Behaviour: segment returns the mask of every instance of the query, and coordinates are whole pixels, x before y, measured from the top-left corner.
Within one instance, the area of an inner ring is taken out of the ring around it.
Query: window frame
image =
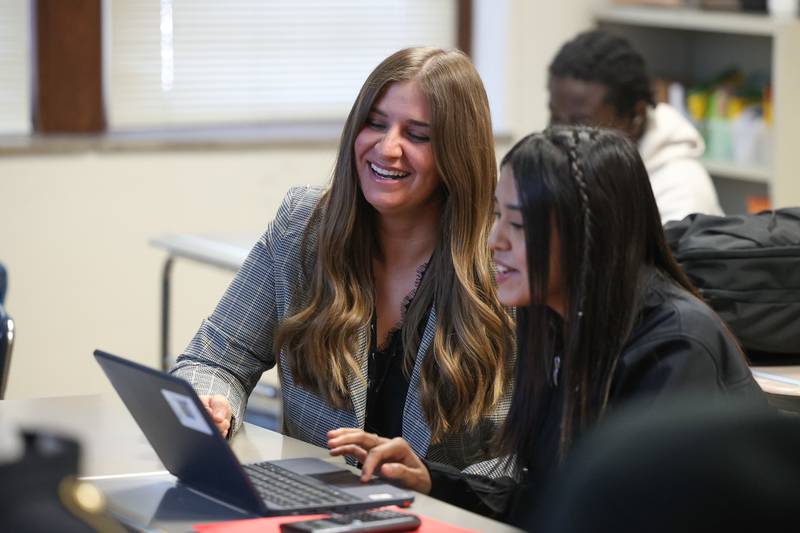
[[[33,112],[34,118],[32,132],[41,134],[76,133],[117,134],[107,128],[104,103],[106,74],[103,67],[105,41],[103,27],[108,21],[104,15],[107,11],[106,0],[34,0],[32,11],[35,52]],[[472,46],[473,0],[456,0],[456,46],[470,56]],[[328,120],[300,122],[294,133],[305,131],[314,139],[330,128]],[[250,137],[260,130],[273,130],[286,122],[280,122],[258,128],[248,128],[247,124],[208,126],[201,130],[247,130]],[[186,128],[151,128],[146,130],[163,135],[169,131],[181,137],[195,130],[187,124]],[[115,135],[122,140],[126,135]],[[314,127],[319,122],[321,128]]]

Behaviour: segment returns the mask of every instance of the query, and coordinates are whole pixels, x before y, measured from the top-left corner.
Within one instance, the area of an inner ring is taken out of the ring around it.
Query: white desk
[[[773,366],[751,367],[752,372],[759,386],[767,393],[770,404],[779,409],[793,413],[800,413],[800,366],[794,365],[792,366]]]
[[[155,247],[164,249],[168,254],[162,269],[161,296],[161,366],[164,371],[168,368],[169,348],[170,308],[171,277],[173,261],[177,258],[184,259],[234,272],[238,271],[254,244],[260,236],[255,234],[246,235],[242,234],[217,235],[177,234],[165,234],[151,240],[150,244]]]
[[[260,235],[254,234],[230,234],[210,235],[188,234],[165,234],[149,241],[152,246],[166,250],[167,254],[162,271],[161,292],[161,369],[167,371],[170,365],[169,341],[170,333],[170,312],[172,267],[175,259],[183,259],[233,272],[237,272]],[[248,401],[249,416],[263,417],[261,423],[274,428],[274,421],[279,415],[280,401],[276,378],[270,379],[264,377]],[[257,421],[258,417],[251,420]]]
[[[191,523],[241,518],[245,516],[176,486],[174,477],[168,474],[132,418],[117,397],[110,395],[101,395],[0,401],[0,462],[9,457],[19,445],[16,438],[19,427],[57,431],[74,436],[82,443],[82,473],[106,494],[112,511],[137,529],[164,531],[191,531]],[[231,444],[233,450],[242,462],[298,457],[319,457],[341,462],[341,458],[330,459],[327,450],[245,423],[244,430],[238,433]],[[416,498],[411,511],[456,525],[481,531],[512,532],[519,530],[420,494]]]
[[[182,258],[235,272],[239,269],[259,235],[208,235],[186,234],[165,234],[150,241],[151,245],[166,250],[168,254],[162,273],[162,326],[161,335],[162,357],[162,368],[166,369],[168,355],[170,286],[171,269],[174,258]],[[800,402],[800,366],[790,366],[752,367],[757,382],[767,392],[776,396],[797,397]]]
[[[774,366],[752,367],[752,373],[762,389],[769,393],[800,397],[800,365],[795,366]]]

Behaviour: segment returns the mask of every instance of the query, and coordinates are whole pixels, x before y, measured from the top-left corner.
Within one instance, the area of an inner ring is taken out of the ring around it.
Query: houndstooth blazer
[[[294,385],[289,365],[280,364],[273,351],[273,336],[277,327],[303,296],[302,264],[311,265],[315,258],[316,227],[309,228],[309,242],[302,246],[307,226],[324,190],[316,187],[292,188],[285,198],[275,218],[252,250],[211,316],[205,320],[185,351],[177,360],[171,372],[191,382],[199,394],[223,394],[230,400],[237,430],[242,422],[247,399],[263,373],[278,362],[283,400],[284,433],[319,446],[327,446],[327,431],[340,427],[364,427],[368,386],[352,374],[348,380],[353,409],[335,409],[315,394]],[[439,443],[431,447],[431,433],[422,409],[419,385],[422,362],[433,341],[437,317],[433,308],[420,341],[403,412],[402,434],[419,456],[485,475],[501,475],[493,462],[482,462],[492,455],[489,442],[508,408],[510,389],[497,411],[483,421],[474,431],[449,435]],[[357,357],[363,376],[367,375],[369,321],[359,329]]]

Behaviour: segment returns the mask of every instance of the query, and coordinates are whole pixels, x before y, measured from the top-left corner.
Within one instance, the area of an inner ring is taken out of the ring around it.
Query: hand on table
[[[200,395],[199,397],[223,437],[227,438],[231,427],[232,414],[229,401],[224,395]]]
[[[404,439],[400,438],[388,439],[353,428],[341,428],[328,432],[328,445],[331,455],[336,456],[347,455],[355,457],[362,465],[361,481],[367,482],[377,470],[382,477],[398,482],[408,488],[423,493],[429,493],[431,489],[431,479],[427,468]]]

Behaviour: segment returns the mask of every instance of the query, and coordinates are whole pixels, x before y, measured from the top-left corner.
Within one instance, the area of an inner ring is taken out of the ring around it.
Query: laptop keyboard
[[[298,507],[327,506],[350,503],[359,500],[355,496],[333,487],[324,485],[310,477],[293,472],[269,462],[263,462],[243,465],[245,471],[249,476],[264,501],[284,507]]]

